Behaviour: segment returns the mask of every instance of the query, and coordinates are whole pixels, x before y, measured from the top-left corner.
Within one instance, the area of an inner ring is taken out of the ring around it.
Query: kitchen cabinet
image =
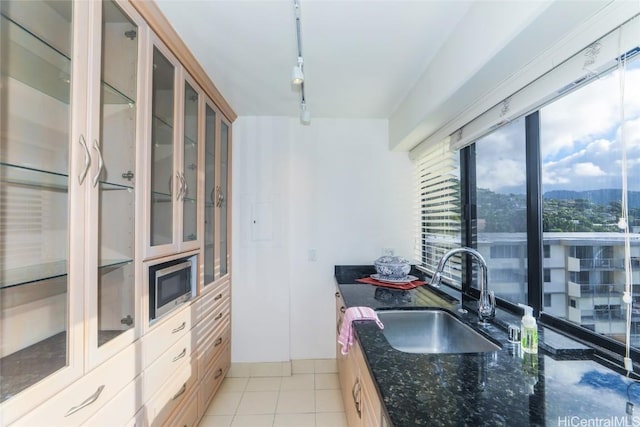
[[[3,109],[0,142],[0,425],[137,425],[177,420],[192,425],[201,416],[199,403],[211,399],[230,365],[229,178],[231,123],[236,116],[152,2],[62,0],[0,1],[0,103]],[[212,230],[212,278],[207,293],[197,293],[192,301],[151,325],[148,321],[145,259],[186,253],[204,257],[205,186],[212,187],[216,210]],[[214,165],[205,171],[205,100],[215,114],[213,140]]]
[[[116,1],[94,2],[3,1],[0,6],[2,35],[1,97],[4,112],[0,156],[0,228],[2,235],[0,294],[1,309],[0,366],[2,376],[1,399],[3,422],[11,422],[132,343],[138,334],[135,287],[137,277],[135,241],[137,191],[136,180],[139,74],[142,18],[127,4]]]
[[[205,104],[204,159],[205,180],[204,187],[204,256],[203,260],[204,268],[204,288],[227,275],[229,271],[230,256],[229,231],[230,205],[229,199],[230,169],[230,145],[231,141],[230,124],[216,108],[211,101],[207,100]]]
[[[158,38],[153,35],[153,46],[150,53],[151,69],[151,90],[149,103],[151,107],[150,133],[149,181],[151,185],[148,194],[148,222],[149,228],[146,249],[146,258],[168,255],[200,248],[200,232],[198,189],[200,157],[200,107],[201,91],[188,75],[176,58]]]
[[[341,346],[337,344],[336,353],[341,391],[345,409],[345,413],[349,427],[372,427],[381,426],[384,418],[382,414],[382,405],[379,399],[377,391],[357,339],[356,339],[346,355],[341,354]],[[339,291],[336,291],[336,344],[346,307]]]

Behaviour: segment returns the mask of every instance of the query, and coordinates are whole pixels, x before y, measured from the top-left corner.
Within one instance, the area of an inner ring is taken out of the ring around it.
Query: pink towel
[[[348,353],[349,347],[353,345],[353,329],[352,322],[355,320],[374,320],[382,330],[384,326],[373,309],[366,307],[351,307],[345,310],[338,339],[338,343],[342,345],[342,354],[345,355]]]

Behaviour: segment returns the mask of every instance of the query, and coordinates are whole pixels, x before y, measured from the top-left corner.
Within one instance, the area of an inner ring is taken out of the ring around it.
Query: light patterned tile
[[[246,386],[250,378],[232,378],[226,377],[220,387],[218,393],[230,392],[234,391],[241,392],[245,391]]]
[[[243,392],[227,392],[223,393],[217,393],[214,397],[205,414],[206,415],[234,415],[243,395]]]
[[[266,362],[264,363],[255,363],[251,365],[250,374],[251,377],[282,377],[283,365],[281,362]]]
[[[314,374],[314,359],[301,359],[299,360],[292,360],[292,374]]]
[[[342,396],[340,390],[335,389],[333,390],[315,390],[316,403],[315,401],[316,412],[343,412],[344,408]]]
[[[317,390],[322,389],[339,389],[340,387],[339,379],[338,374],[334,373],[327,373],[323,374],[315,374],[315,387]]]
[[[305,414],[276,414],[273,426],[276,427],[316,427],[315,414],[313,413],[307,413]]]
[[[213,415],[208,415],[210,416],[204,415],[198,425],[200,427],[230,427],[233,419],[233,415],[219,415],[221,416]]]
[[[281,391],[278,399],[278,403],[276,412],[279,414],[284,413],[308,413],[315,412],[315,394],[313,390],[308,391],[306,390],[293,390],[291,391]]]
[[[329,412],[325,413],[316,413],[316,427],[348,427],[347,420],[344,412],[340,412],[334,413]]]
[[[236,415],[231,423],[231,427],[272,427],[274,419],[274,414],[264,414],[262,415]]]
[[[295,374],[289,377],[282,377],[281,390],[287,391],[294,390],[314,390],[314,374]]]
[[[279,391],[260,391],[252,392],[246,391],[242,396],[242,398],[238,406],[236,414],[241,415],[270,414],[274,414],[276,411],[276,406],[278,402]]]
[[[336,359],[316,359],[314,365],[314,373],[337,373],[337,363]]]
[[[281,385],[283,378],[281,377],[256,377],[249,379],[245,391],[276,391],[280,390]]]

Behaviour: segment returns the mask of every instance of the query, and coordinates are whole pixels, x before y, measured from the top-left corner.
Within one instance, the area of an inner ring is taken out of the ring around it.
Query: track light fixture
[[[300,85],[302,84],[304,80],[303,63],[303,58],[299,55],[297,65],[294,66],[292,72],[292,84],[296,85]]]
[[[300,88],[300,109],[301,107],[300,116],[300,122],[306,125],[310,124],[311,117],[307,105],[305,95],[305,78],[303,68],[304,62],[302,54],[301,37],[300,7],[299,0],[293,0],[296,23],[297,47],[297,64],[293,66],[292,75],[292,84]]]

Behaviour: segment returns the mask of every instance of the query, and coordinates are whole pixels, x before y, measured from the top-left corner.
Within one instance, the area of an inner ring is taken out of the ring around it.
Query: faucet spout
[[[479,265],[480,273],[478,280],[479,282],[480,296],[478,302],[478,315],[480,323],[487,323],[495,317],[495,297],[493,291],[488,291],[488,270],[486,261],[479,252],[474,249],[466,247],[461,247],[450,250],[443,255],[438,264],[429,284],[435,287],[439,286],[441,279],[441,275],[444,269],[446,262],[454,255],[458,253],[466,253],[475,258]]]

